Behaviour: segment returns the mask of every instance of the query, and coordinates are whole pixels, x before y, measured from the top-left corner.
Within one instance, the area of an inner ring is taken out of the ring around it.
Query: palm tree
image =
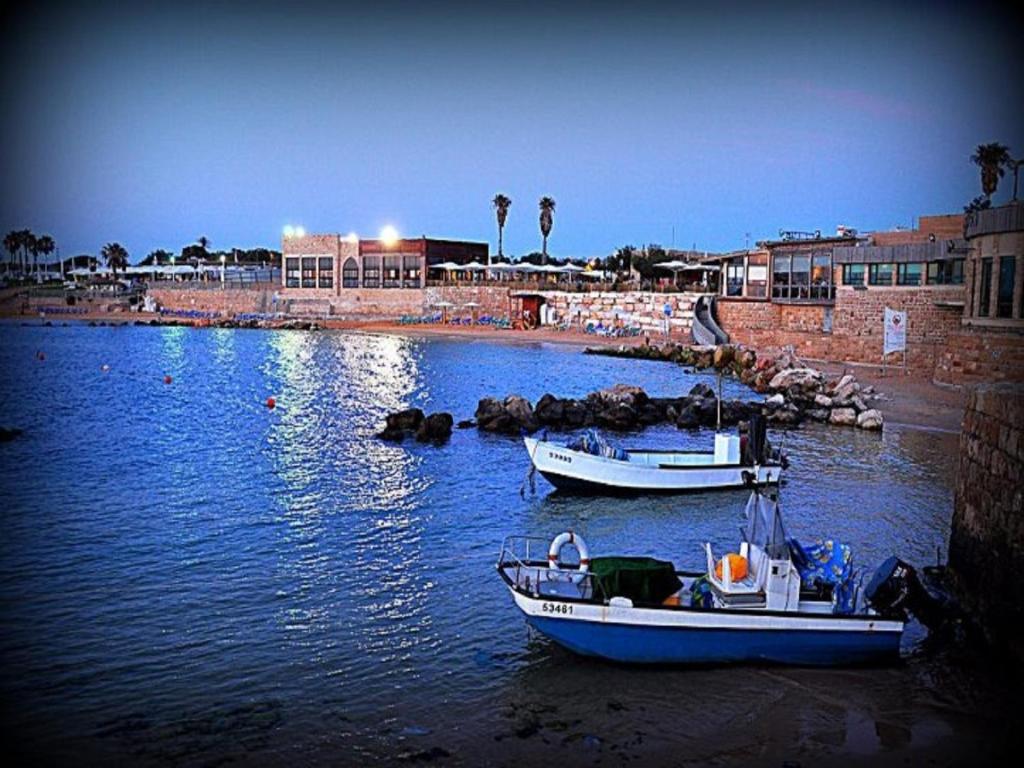
[[[542,255],[542,264],[547,264],[547,239],[553,226],[553,214],[556,204],[553,198],[545,196],[539,200],[540,215],[539,222],[543,240]]]
[[[1007,147],[997,142],[979,145],[976,149],[970,160],[981,168],[981,179],[983,192],[987,198],[991,198],[998,186],[998,180],[1004,176],[1004,167],[1009,165],[1012,161]]]
[[[43,255],[45,257],[53,253],[56,248],[55,242],[51,236],[47,235],[42,235],[36,240],[35,247],[36,252]]]
[[[101,255],[106,261],[108,267],[112,270],[114,278],[116,279],[118,268],[127,268],[128,254],[125,248],[117,242],[113,243],[108,243],[101,249]]]
[[[29,255],[35,253],[36,238],[30,229],[25,229],[18,232],[22,255],[22,271],[25,275],[29,273]]]
[[[503,229],[507,219],[508,211],[512,202],[510,198],[503,194],[499,193],[494,198],[492,203],[495,208],[499,232],[499,260],[503,255]],[[488,255],[488,267],[491,262],[490,255]]]
[[[13,268],[15,257],[20,247],[20,238],[18,232],[11,230],[5,237],[3,241],[3,247],[9,253],[10,260],[9,271]]]

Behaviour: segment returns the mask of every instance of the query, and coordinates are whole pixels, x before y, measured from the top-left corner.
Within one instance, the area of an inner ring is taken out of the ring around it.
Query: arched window
[[[343,288],[359,288],[359,282],[358,264],[355,258],[350,257],[343,263],[342,282]]]

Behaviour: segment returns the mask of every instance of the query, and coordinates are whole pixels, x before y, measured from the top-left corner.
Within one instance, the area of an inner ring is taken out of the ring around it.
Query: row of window
[[[798,300],[830,300],[834,298],[832,254],[808,254],[778,255],[773,259],[772,298]]]
[[[1016,278],[1016,256],[1009,255],[998,258],[998,275],[997,279],[995,317],[1000,318],[1013,318],[1013,301]],[[980,279],[977,317],[991,317],[992,284],[995,267],[995,260],[991,257],[981,259],[980,270]],[[1024,317],[1024,291],[1022,291],[1019,317]]]
[[[285,262],[285,286],[291,288],[333,288],[333,259],[329,257],[286,257]],[[414,261],[406,260],[404,267],[388,258],[382,271],[379,260],[368,260],[363,272],[362,287],[419,287],[422,273],[418,260]],[[360,288],[359,271],[358,266],[354,259],[348,259],[343,266],[342,275],[342,286],[346,288]]]
[[[893,285],[894,273],[897,285],[906,286],[918,286],[926,283],[930,285],[939,284],[957,285],[964,283],[964,259],[953,259],[926,263],[918,262],[895,264],[890,263],[874,264],[843,264],[843,285],[864,286],[866,276],[868,285],[883,286]]]

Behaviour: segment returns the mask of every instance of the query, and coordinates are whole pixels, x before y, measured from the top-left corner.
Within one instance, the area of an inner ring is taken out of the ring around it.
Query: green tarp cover
[[[599,599],[608,599],[619,596],[628,598],[635,603],[659,604],[683,586],[676,576],[674,565],[670,562],[647,557],[600,557],[591,559],[590,569],[594,582],[594,596]]]

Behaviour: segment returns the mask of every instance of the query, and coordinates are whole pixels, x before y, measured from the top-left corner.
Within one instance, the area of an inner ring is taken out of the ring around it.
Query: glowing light
[[[298,237],[303,237],[307,234],[306,233],[303,227],[299,226],[295,228],[295,236]]]
[[[399,240],[399,235],[395,227],[388,225],[381,229],[380,234],[380,240],[387,246],[393,245]]]
[[[286,239],[294,236],[295,232],[294,228],[290,225],[286,225],[283,229],[283,235]]]
[[[350,232],[347,237],[346,240],[351,243],[358,243],[358,235],[354,232]]]

